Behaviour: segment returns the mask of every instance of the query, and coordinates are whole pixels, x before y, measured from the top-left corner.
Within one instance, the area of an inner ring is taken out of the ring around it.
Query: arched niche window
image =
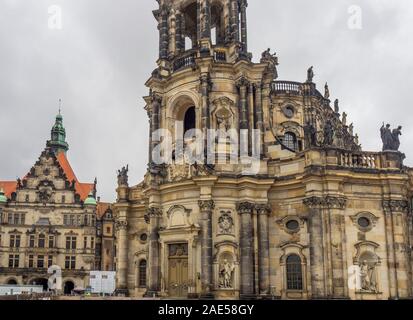
[[[287,257],[286,262],[286,270],[287,286],[287,290],[303,290],[303,283],[302,266],[301,257],[295,254],[292,254]]]
[[[292,150],[297,151],[298,151],[298,142],[295,133],[290,132],[286,132],[284,136],[283,143],[285,146],[286,147]]]
[[[196,118],[195,107],[192,106],[186,111],[184,119],[184,134],[188,131],[192,129],[195,129],[196,125]]]
[[[146,260],[142,260],[139,262],[138,269],[138,277],[139,277],[138,281],[139,287],[144,288],[146,287],[147,276],[146,278],[147,263]]]

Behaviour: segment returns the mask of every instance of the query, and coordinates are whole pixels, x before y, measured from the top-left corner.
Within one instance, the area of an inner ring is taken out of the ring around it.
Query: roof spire
[[[67,153],[66,152],[68,151],[69,147],[66,141],[66,133],[65,129],[63,125],[63,117],[61,114],[62,101],[63,100],[59,99],[59,112],[57,116],[56,117],[54,126],[52,127],[51,134],[51,138],[52,139],[47,142],[47,146],[51,148],[53,152],[57,154],[61,152]]]

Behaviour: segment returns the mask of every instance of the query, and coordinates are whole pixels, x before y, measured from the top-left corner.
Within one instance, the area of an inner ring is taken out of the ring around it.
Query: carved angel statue
[[[220,287],[223,288],[233,288],[233,282],[232,284],[233,274],[235,268],[234,264],[226,259],[225,259],[223,263],[220,268]]]
[[[271,50],[269,47],[267,50],[263,52],[261,58],[260,63],[268,63],[269,69],[273,71],[273,78],[276,79],[278,78],[277,65],[279,64],[278,62],[278,58],[276,54],[276,53],[271,54]]]
[[[118,185],[121,186],[127,186],[128,184],[128,170],[129,172],[128,164],[126,167],[122,167],[122,169],[120,170],[118,170]]]
[[[343,112],[342,117],[342,125],[345,126],[347,125],[347,113],[345,112]]]

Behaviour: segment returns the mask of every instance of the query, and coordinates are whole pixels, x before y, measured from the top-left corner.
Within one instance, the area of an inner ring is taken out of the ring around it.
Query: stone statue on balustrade
[[[392,131],[391,132],[391,128],[390,124],[384,125],[384,122],[380,130],[381,134],[381,138],[383,143],[383,151],[399,151],[400,145],[400,139],[402,127],[400,126]]]
[[[125,168],[124,166],[121,170],[118,170],[118,186],[128,186],[128,170],[129,172],[128,164]]]
[[[329,99],[330,97],[330,93],[328,83],[326,83],[325,86],[325,92],[324,97],[325,99]]]
[[[313,81],[314,75],[313,66],[311,66],[307,71],[307,81],[308,83],[312,83]]]
[[[331,146],[333,143],[334,133],[334,129],[330,120],[327,120],[324,127],[324,140],[323,142],[324,146]]]
[[[309,122],[307,122],[303,128],[304,129],[305,143],[306,148],[310,148],[317,145],[317,133],[316,129],[313,124],[312,124]]]
[[[269,47],[267,50],[263,52],[261,58],[260,63],[267,63],[268,65],[269,71],[270,69],[273,73],[273,78],[276,79],[278,78],[277,65],[278,67],[278,58],[276,54],[277,53],[271,54],[271,50]]]

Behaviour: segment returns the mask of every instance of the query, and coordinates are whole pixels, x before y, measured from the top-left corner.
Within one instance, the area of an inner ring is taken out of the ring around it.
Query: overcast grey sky
[[[14,179],[27,173],[43,149],[58,109],[58,98],[64,99],[62,111],[70,148],[68,156],[79,179],[85,183],[98,177],[98,192],[106,202],[115,200],[116,170],[129,162],[131,184],[139,183],[145,172],[147,163],[148,123],[142,96],[148,94],[144,84],[155,67],[158,47],[158,35],[156,22],[151,12],[157,5],[156,0],[0,0],[0,180]],[[365,150],[376,151],[382,148],[378,129],[383,121],[404,126],[401,149],[407,156],[406,164],[413,165],[413,118],[410,98],[413,88],[413,1],[409,0],[311,0],[249,0],[248,14],[249,34],[249,46],[256,62],[264,49],[270,47],[277,52],[280,60],[279,77],[283,80],[305,81],[307,67],[314,65],[318,88],[322,91],[325,81],[329,83],[332,99],[339,98],[341,109],[347,112]],[[48,7],[58,4],[62,9],[62,30],[48,29]],[[362,30],[353,30],[348,27],[350,5],[359,5],[362,10]]]

